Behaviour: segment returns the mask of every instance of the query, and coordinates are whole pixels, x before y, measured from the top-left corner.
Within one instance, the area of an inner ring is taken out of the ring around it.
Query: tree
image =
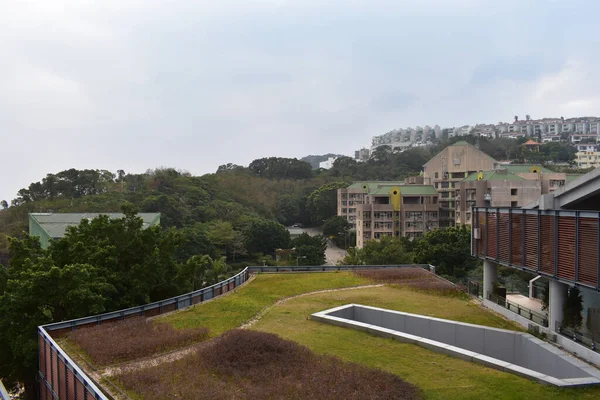
[[[296,196],[288,194],[283,194],[278,198],[277,203],[277,217],[278,221],[285,225],[290,225],[297,222],[301,221],[301,200]]]
[[[110,296],[115,292],[115,288],[109,284],[99,269],[88,264],[72,264],[57,266],[47,252],[39,248],[39,241],[27,238],[22,241],[12,240],[11,249],[18,252],[27,250],[32,245],[31,258],[18,253],[11,261],[11,266],[6,272],[7,276],[6,283],[0,294],[0,340],[3,344],[3,349],[0,353],[0,376],[6,384],[21,383],[25,386],[27,398],[33,399],[37,398],[38,384],[36,380],[38,360],[37,355],[37,326],[56,321],[86,316],[106,311],[106,305]]]
[[[568,293],[566,300],[563,306],[563,317],[562,326],[567,328],[578,329],[582,326],[583,319],[582,315],[583,309],[583,300],[580,291],[577,287],[570,287]]]
[[[436,272],[440,275],[447,275],[459,278],[466,276],[468,271],[476,267],[477,261],[471,254],[471,243],[470,230],[463,225],[459,227],[451,227],[443,229],[439,229],[427,232],[415,245],[415,263],[430,264],[436,266]]]
[[[227,265],[224,257],[216,258],[214,259],[207,255],[197,255],[192,257],[191,257],[181,269],[181,277],[190,285],[190,289],[195,291],[203,287],[211,285],[219,281],[219,277],[227,271]]]
[[[348,250],[348,255],[342,261],[342,265],[388,265],[409,264],[413,263],[413,254],[406,250],[405,241],[397,237],[385,236],[379,240],[370,240],[365,243],[364,247],[360,249],[352,248]]]
[[[0,208],[1,206],[3,210],[9,209],[8,208],[9,204],[8,203],[6,200],[2,200],[1,202],[0,200]]]
[[[295,158],[287,158],[271,157],[269,158],[263,158],[252,161],[248,168],[251,172],[259,176],[272,179],[306,179],[312,177],[313,172],[310,164],[306,162],[298,160]]]
[[[292,248],[295,248],[295,259],[289,261],[292,263],[298,262],[299,265],[321,265],[325,263],[325,251],[327,247],[327,243],[324,237],[319,235],[315,236],[310,236],[304,233],[291,241]]]
[[[323,226],[323,235],[330,237],[337,237],[340,233],[344,233],[349,230],[350,225],[346,218],[339,216],[332,216],[326,220]]]
[[[232,245],[237,235],[236,230],[235,232],[232,225],[230,222],[219,220],[211,222],[208,226],[207,237],[210,241],[216,248],[220,249],[221,255],[227,255],[227,251]]]
[[[349,186],[343,182],[332,182],[321,186],[310,194],[307,200],[307,208],[310,212],[312,221],[319,225],[329,218],[337,214],[337,189]]]
[[[244,231],[244,235],[246,239],[246,248],[249,253],[253,253],[274,254],[276,248],[288,248],[290,241],[290,235],[288,230],[283,225],[271,220],[253,220]]]

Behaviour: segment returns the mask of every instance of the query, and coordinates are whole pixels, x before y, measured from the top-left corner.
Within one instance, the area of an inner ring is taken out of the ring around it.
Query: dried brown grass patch
[[[358,270],[354,273],[360,276],[366,278],[379,282],[398,285],[427,293],[445,296],[463,296],[464,294],[460,288],[445,280],[421,268],[403,267],[399,268],[394,268]]]
[[[66,337],[77,345],[98,365],[107,365],[136,359],[208,339],[210,331],[206,328],[201,328],[177,330],[168,324],[149,321],[142,317],[136,317],[124,321],[108,323],[95,327],[77,330],[69,333]]]
[[[317,355],[305,347],[272,334],[243,330],[233,330],[216,339],[210,345],[200,349],[197,353],[176,362],[122,375],[117,377],[127,390],[132,390],[145,399],[170,399],[174,398],[193,399],[314,399],[318,398],[347,400],[356,399],[421,399],[420,391],[414,386],[389,373],[340,360],[336,357]]]

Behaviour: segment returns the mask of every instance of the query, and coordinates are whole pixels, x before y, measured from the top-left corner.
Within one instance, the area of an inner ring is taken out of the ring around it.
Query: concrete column
[[[483,295],[484,299],[488,299],[488,294],[493,294],[494,288],[494,284],[497,280],[497,265],[489,260],[484,260],[483,269],[483,278],[484,282],[483,287]]]
[[[563,319],[563,307],[567,297],[568,285],[557,281],[551,280],[549,283],[549,318],[548,316],[549,328],[553,331],[557,331],[557,322],[561,323]]]

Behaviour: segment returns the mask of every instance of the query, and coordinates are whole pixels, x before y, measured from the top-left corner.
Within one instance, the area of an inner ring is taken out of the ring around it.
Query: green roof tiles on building
[[[400,192],[401,196],[409,195],[417,196],[432,195],[436,195],[437,192],[433,186],[429,185],[404,185],[400,187]],[[387,185],[385,186],[381,186],[376,189],[369,192],[369,195],[389,195],[391,188],[399,186],[399,185]]]
[[[369,190],[373,190],[379,186],[389,186],[387,187],[396,186],[400,186],[404,185],[404,182],[400,181],[360,181],[356,182],[353,182],[349,187],[348,185],[347,189],[362,189],[364,185],[368,186]]]
[[[48,246],[51,239],[62,238],[66,234],[67,227],[79,225],[83,219],[93,219],[101,215],[106,215],[111,219],[116,219],[125,217],[123,213],[29,213],[29,234],[33,236],[39,236],[41,245],[44,248]],[[160,213],[138,213],[137,216],[143,219],[143,229],[160,223]]]
[[[502,173],[497,170],[493,170],[491,171],[483,171],[483,178],[480,180],[487,181],[521,181],[526,179],[514,174],[510,172]],[[473,173],[463,180],[463,182],[469,182],[478,180],[479,173]]]
[[[541,173],[553,173],[553,171],[547,168],[540,165],[534,164],[505,164],[507,165],[502,165],[502,168],[507,170],[508,172],[513,173],[531,173],[530,169],[533,167],[539,168]]]
[[[582,176],[582,174],[566,174],[566,181],[567,183],[575,180]]]

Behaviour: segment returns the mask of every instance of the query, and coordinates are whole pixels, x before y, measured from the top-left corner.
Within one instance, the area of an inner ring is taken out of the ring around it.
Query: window
[[[511,207],[515,208],[518,207],[518,202],[516,201],[511,201]]]
[[[471,214],[472,213],[468,212],[466,214],[466,219],[467,221],[471,221]]]
[[[436,180],[437,178],[438,180],[438,172],[435,172],[434,176]]]
[[[515,196],[517,195],[517,191],[519,190],[516,189],[511,189],[511,196]]]

